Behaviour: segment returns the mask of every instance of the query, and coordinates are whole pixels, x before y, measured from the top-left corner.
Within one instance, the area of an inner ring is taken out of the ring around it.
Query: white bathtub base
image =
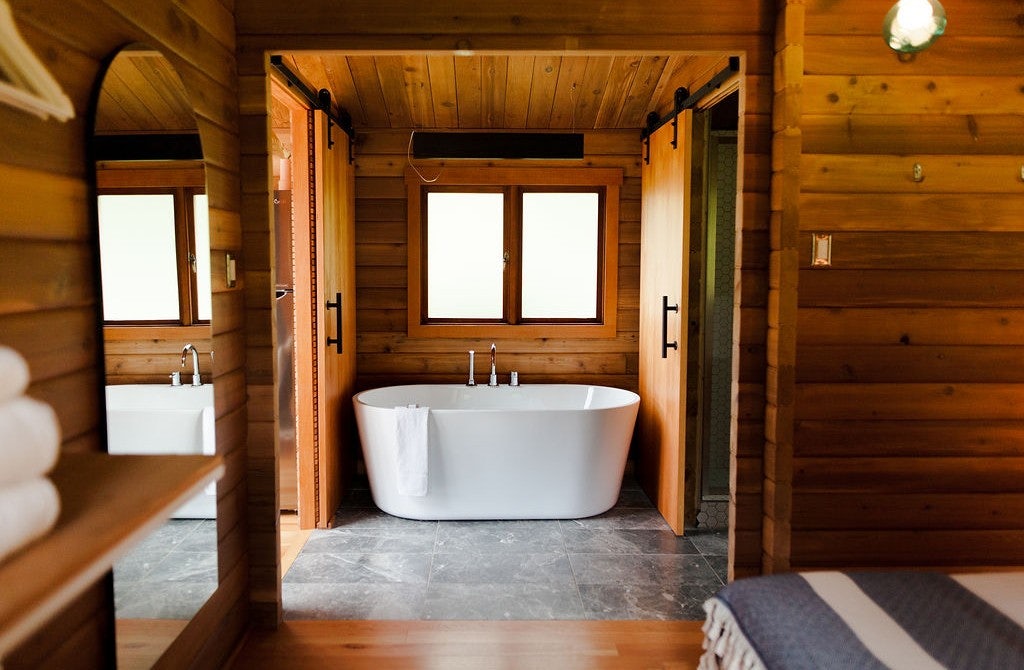
[[[539,385],[500,388],[422,385],[377,389],[357,395],[355,401],[361,441],[374,502],[381,510],[399,517],[423,520],[523,519],[570,519],[597,515],[613,507],[618,497],[639,401],[635,394],[618,389],[572,385]],[[393,406],[415,403],[429,408],[428,489],[424,497],[398,494]]]

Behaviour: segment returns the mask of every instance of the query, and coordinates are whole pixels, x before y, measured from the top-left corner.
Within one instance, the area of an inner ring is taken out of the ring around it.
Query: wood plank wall
[[[262,49],[246,49],[240,44],[238,53],[240,132],[243,173],[241,198],[243,261],[249,286],[245,296],[246,350],[246,393],[250,400],[248,408],[247,498],[242,502],[248,522],[247,557],[250,567],[249,581],[250,615],[254,626],[275,628],[282,619],[279,519],[278,465],[276,439],[276,397],[274,387],[274,371],[276,366],[273,300],[275,282],[273,264],[274,255],[272,171],[269,149],[271,101],[267,58]]]
[[[519,0],[487,6],[473,0],[405,5],[395,11],[371,0],[348,1],[343,14],[328,0],[288,4],[267,0],[236,0],[242,98],[243,159],[254,185],[266,174],[266,112],[262,53],[310,50],[338,50],[356,53],[407,51],[450,53],[466,36],[475,50],[577,53],[617,51],[635,53],[638,47],[650,52],[724,52],[744,55],[743,126],[745,155],[741,157],[744,178],[742,248],[736,259],[741,267],[741,302],[736,322],[739,335],[735,515],[730,540],[736,577],[761,572],[761,526],[765,399],[765,370],[771,170],[771,131],[773,44],[776,10],[772,0],[698,0],[687,2],[626,0],[605,4],[598,13],[590,0],[571,0],[554,5],[543,0]],[[389,278],[386,261],[373,259],[363,235],[382,223],[402,221],[401,215],[392,212],[402,195],[385,189],[375,196],[367,176],[357,182],[357,216],[384,217],[382,221],[358,223],[360,372],[362,385],[395,379],[385,359],[386,346],[401,345],[406,375],[416,347],[395,335],[396,324],[374,324],[370,319],[404,317],[402,279]],[[276,567],[276,513],[272,469],[273,437],[261,428],[272,424],[272,405],[250,406],[250,520],[259,536],[250,547],[254,573],[252,589],[267,622],[276,614],[268,598],[279,590]],[[269,215],[265,195],[247,192],[243,197],[247,269],[269,269]],[[270,348],[250,338],[250,396],[260,389],[272,358]],[[627,351],[601,353],[603,369],[598,375],[630,385]],[[499,362],[534,366],[546,356],[531,348],[514,354],[518,342],[499,343]],[[429,359],[431,367],[407,378],[419,379],[456,374],[458,355]],[[248,303],[247,318],[251,321],[270,309],[269,290]],[[375,249],[396,264],[405,256],[393,249]],[[386,237],[393,245],[404,244],[404,234],[394,230]],[[251,338],[262,337],[263,328],[249,328]],[[394,146],[379,155],[401,153]],[[383,201],[374,214],[373,200]],[[625,347],[617,338],[612,347]]]
[[[166,666],[222,665],[246,627],[244,527],[245,405],[241,290],[225,288],[223,253],[239,249],[238,157],[234,19],[232,0],[138,3],[128,0],[14,0],[10,2],[19,29],[71,98],[78,116],[67,123],[45,121],[0,105],[0,278],[5,289],[0,300],[0,343],[19,349],[28,360],[33,374],[29,394],[55,406],[63,431],[65,452],[103,451],[101,402],[104,373],[97,305],[95,225],[91,167],[86,160],[87,137],[91,134],[90,105],[105,63],[124,44],[140,41],[164,52],[176,67],[194,104],[207,160],[215,278],[213,340],[218,352],[216,362],[218,451],[226,458],[227,472],[219,487],[220,511],[218,522],[221,587],[165,655]],[[112,602],[109,583],[105,578],[3,662],[5,667],[111,668]]]
[[[410,130],[360,132],[356,140],[356,233],[358,370],[357,385],[360,389],[407,383],[465,383],[468,373],[468,349],[480,353],[476,364],[477,378],[486,381],[489,340],[407,336],[407,213],[404,174]],[[592,131],[585,133],[586,154],[582,166],[622,168],[624,176],[620,199],[618,266],[617,334],[612,339],[518,338],[495,339],[499,379],[505,384],[509,370],[518,370],[522,383],[591,383],[637,390],[641,143],[638,131]],[[459,161],[457,166],[580,167],[581,161]],[[418,161],[417,167],[429,178],[442,169],[443,161]]]
[[[798,264],[797,234],[798,224],[799,161],[801,142],[799,110],[803,59],[804,3],[800,0],[779,2],[775,43],[775,75],[773,83],[772,140],[772,181],[769,292],[766,386],[764,494],[763,501],[762,568],[765,573],[781,572],[789,568],[791,528],[793,399],[796,311],[796,279]]]
[[[200,353],[200,372],[203,383],[212,383],[212,358],[207,355],[213,351],[209,325],[152,328],[120,327],[107,327],[103,328],[105,373],[106,385],[131,384],[168,384],[171,372],[179,370],[184,384],[191,383],[191,362],[187,360],[184,369],[180,364],[180,348],[186,343],[192,343]]]
[[[891,4],[888,0],[807,0],[804,24],[799,126],[803,151],[785,153],[787,169],[799,175],[798,215],[787,228],[795,237],[799,259],[792,411],[792,532],[787,563],[791,568],[919,565],[950,569],[1024,565],[1024,266],[1024,22],[1024,4],[991,0],[943,0],[949,19],[946,34],[911,62],[900,62],[878,37],[881,18]],[[810,269],[811,233],[832,234],[832,268]],[[914,163],[923,166],[923,181],[912,180]],[[786,264],[785,287],[796,278]]]

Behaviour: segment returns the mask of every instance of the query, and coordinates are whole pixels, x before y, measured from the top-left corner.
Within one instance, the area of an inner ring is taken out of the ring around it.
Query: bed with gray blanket
[[[734,581],[705,603],[705,651],[699,667],[703,670],[784,670],[912,668],[916,670],[1024,668],[1024,572],[947,575],[927,572],[807,572],[753,578]]]

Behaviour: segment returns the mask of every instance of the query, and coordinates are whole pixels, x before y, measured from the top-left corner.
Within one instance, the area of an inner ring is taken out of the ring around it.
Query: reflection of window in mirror
[[[149,170],[145,176],[130,170],[119,169],[101,173],[104,186],[99,191],[98,204],[104,314],[106,323],[152,323],[190,325],[209,322],[211,310],[209,236],[208,209],[203,188],[188,184],[189,180],[172,170]],[[160,187],[141,186],[157,180]]]

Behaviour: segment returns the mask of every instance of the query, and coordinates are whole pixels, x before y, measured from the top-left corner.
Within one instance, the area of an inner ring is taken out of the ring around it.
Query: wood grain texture
[[[356,334],[357,292],[355,281],[355,170],[350,158],[348,143],[340,139],[329,149],[326,142],[319,143],[322,157],[321,200],[319,204],[322,215],[317,248],[320,306],[338,300],[335,310],[322,309],[318,315],[320,349],[318,409],[320,428],[318,436],[319,528],[334,526],[334,514],[342,499],[343,487],[353,475],[356,448],[354,414],[351,398],[354,392],[357,370]],[[326,119],[320,115],[320,135],[326,135]],[[336,344],[327,344],[329,337],[338,340]]]
[[[803,152],[792,165],[800,170],[797,311],[792,526],[792,566],[914,566],[952,568],[1024,565],[1021,517],[1014,512],[1024,460],[1016,439],[1022,420],[1017,408],[1024,383],[1020,361],[1023,269],[1018,262],[1021,198],[1019,130],[1023,105],[1017,9],[994,2],[944,4],[958,26],[912,63],[900,63],[887,50],[871,48],[867,15],[873,4],[807,2],[802,110]],[[834,264],[823,272],[809,268],[811,231],[832,234]],[[913,164],[922,165],[923,181],[913,181]],[[831,13],[844,12],[842,27]]]
[[[542,327],[515,326],[509,334],[461,332],[444,337],[409,335],[406,313],[408,292],[406,202],[405,183],[396,177],[380,175],[367,166],[389,162],[402,163],[404,156],[387,153],[374,162],[357,153],[356,170],[356,258],[359,344],[357,385],[361,388],[402,382],[463,382],[467,373],[465,352],[470,349],[482,350],[493,340],[498,346],[498,362],[503,376],[510,369],[517,369],[524,381],[584,382],[599,378],[625,388],[635,388],[636,325],[617,323],[621,310],[637,304],[638,284],[628,280],[638,270],[637,244],[618,240],[618,267],[607,274],[609,285],[618,287],[608,295],[605,310],[615,310],[617,327],[611,337],[573,336],[568,328],[554,335]],[[591,138],[602,138],[609,164],[625,165],[634,162],[640,145],[635,136],[626,142],[619,133],[587,133],[584,144],[589,147]],[[363,150],[404,151],[408,133],[364,133]],[[494,178],[500,182],[511,178],[516,184],[534,178],[548,179],[542,167],[523,168],[521,161],[503,163],[512,171],[498,171]],[[640,191],[629,188],[627,178],[620,201],[619,229],[638,224],[636,209],[629,207]],[[459,172],[479,181],[481,174],[470,169]],[[572,173],[586,177],[592,173],[577,169]]]
[[[688,305],[690,298],[690,225],[692,188],[691,175],[693,150],[692,142],[693,114],[687,111],[677,119],[678,127],[664,125],[650,137],[650,162],[645,162],[642,175],[641,263],[639,353],[639,387],[642,401],[638,421],[637,475],[648,496],[677,535],[683,535],[687,501],[684,478],[686,468],[688,348]],[[674,146],[674,137],[682,137]]]
[[[237,190],[237,118],[233,15],[218,3],[199,0],[167,5],[157,12],[122,2],[12,2],[14,18],[29,43],[71,98],[79,117],[65,124],[42,121],[3,106],[0,113],[4,150],[0,163],[3,274],[6,285],[19,287],[0,307],[0,341],[23,351],[34,373],[30,393],[54,405],[64,431],[64,452],[102,451],[100,410],[104,371],[99,356],[103,335],[95,314],[99,290],[94,278],[95,245],[91,177],[94,168],[86,159],[86,139],[92,131],[90,106],[106,63],[123,44],[143,43],[162,52],[173,64],[193,106],[208,163],[217,166],[208,183],[208,193],[219,212],[215,217],[214,254],[238,249]],[[106,625],[114,604],[104,578],[82,604],[89,612],[69,619],[62,615],[15,653],[37,667],[103,667],[112,662],[113,631]],[[215,265],[214,329],[227,350],[238,350],[244,332],[233,316],[242,293],[226,289]],[[218,663],[226,657],[242,632],[237,626],[215,642],[176,656],[178,663]],[[163,360],[148,362],[149,354],[132,354],[130,378],[148,380],[154,367],[164,368]],[[244,444],[244,432],[217,442],[222,455],[241,450]],[[238,358],[230,355],[213,366],[214,381],[238,368]],[[244,586],[237,584],[220,595],[232,604],[244,601]],[[244,396],[227,401],[232,407],[244,403]],[[220,521],[234,526],[239,518],[228,516]]]
[[[801,216],[796,197],[802,188],[798,162],[802,151],[801,111],[803,98],[804,32],[806,9],[802,2],[780,2],[776,19],[772,127],[773,131],[772,146],[771,226],[768,241],[767,352],[765,415],[766,456],[764,463],[764,509],[765,531],[762,538],[763,570],[767,573],[789,570],[790,565],[790,523],[792,487],[792,433],[794,368],[796,361],[795,339],[797,239]]]
[[[695,670],[702,651],[700,621],[662,622],[658,621],[602,622],[593,621],[497,622],[472,622],[302,621],[284,623],[279,630],[252,636],[237,656],[232,667],[253,669],[287,667],[299,669],[329,666],[382,670],[429,665],[433,667],[493,669],[515,667],[532,667],[601,670],[638,670],[648,668]]]

